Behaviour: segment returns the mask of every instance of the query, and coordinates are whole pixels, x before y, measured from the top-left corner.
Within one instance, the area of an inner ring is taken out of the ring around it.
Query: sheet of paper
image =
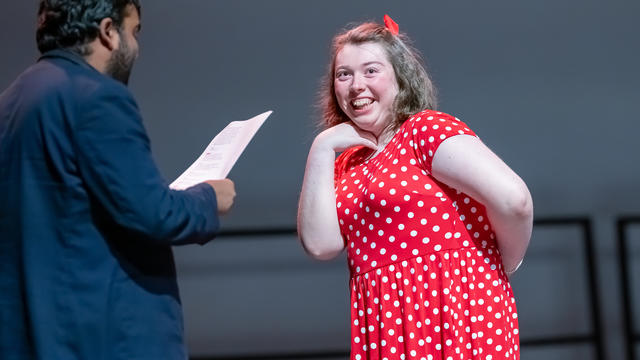
[[[234,121],[228,124],[221,132],[216,135],[196,161],[172,183],[170,184],[170,188],[177,190],[182,190],[207,180],[213,180],[225,178],[244,150],[257,131],[272,112],[268,111],[250,119],[242,121]]]

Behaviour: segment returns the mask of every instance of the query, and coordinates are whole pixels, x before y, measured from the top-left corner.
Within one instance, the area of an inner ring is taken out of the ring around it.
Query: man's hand
[[[231,208],[233,204],[236,195],[234,182],[229,179],[224,179],[220,180],[212,180],[206,181],[214,190],[216,194],[217,200],[218,214],[226,214]]]

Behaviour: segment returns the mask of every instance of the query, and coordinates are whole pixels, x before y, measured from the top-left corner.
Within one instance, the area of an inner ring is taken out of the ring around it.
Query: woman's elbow
[[[519,186],[511,190],[507,199],[505,208],[507,213],[511,216],[515,218],[520,219],[531,221],[533,218],[533,204],[531,195],[524,183]]]
[[[304,249],[307,254],[311,257],[315,259],[324,261],[331,260],[338,256],[344,248],[344,246],[336,244],[321,243],[317,241],[310,240],[309,237],[303,235],[299,232],[299,238]]]
[[[330,250],[326,249],[322,249],[324,250],[311,251],[307,250],[307,253],[313,258],[317,260],[326,261],[327,261],[331,260],[335,258],[341,253],[342,249],[332,249]]]

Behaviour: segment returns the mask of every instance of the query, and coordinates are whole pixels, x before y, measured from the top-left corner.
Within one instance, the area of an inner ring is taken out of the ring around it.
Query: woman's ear
[[[100,23],[99,28],[99,32],[98,36],[100,43],[110,51],[113,51],[119,47],[120,35],[118,30],[111,18],[104,18]]]

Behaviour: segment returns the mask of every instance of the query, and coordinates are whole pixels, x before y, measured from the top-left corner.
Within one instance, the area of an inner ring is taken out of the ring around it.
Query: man
[[[125,85],[138,51],[137,36],[140,29],[140,0],[40,0],[37,39],[42,57],[0,95],[0,360],[22,359],[183,359],[187,357],[183,339],[182,315],[171,245],[204,243],[213,238],[219,226],[217,214],[229,211],[235,195],[234,184],[227,179],[200,184],[184,191],[169,190],[151,158],[149,142],[135,101]]]

